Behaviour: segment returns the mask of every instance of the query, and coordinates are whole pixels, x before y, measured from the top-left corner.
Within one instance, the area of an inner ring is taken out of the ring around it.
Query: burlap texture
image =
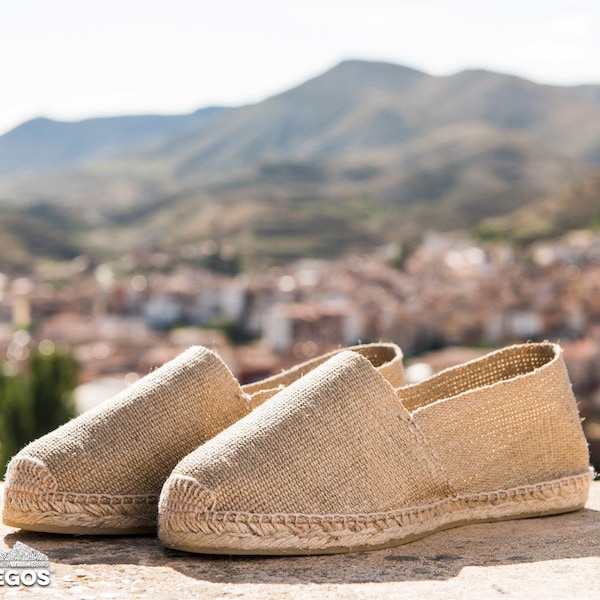
[[[13,460],[7,472],[6,494],[11,492],[11,482],[18,478],[20,488],[35,492],[74,492],[82,494],[101,494],[114,497],[126,495],[158,495],[166,478],[181,458],[251,411],[252,407],[270,397],[290,382],[298,378],[335,352],[255,384],[241,387],[228,368],[215,353],[203,347],[192,347],[159,369],[151,373],[115,397],[26,446]],[[355,347],[394,382],[402,380],[402,352],[394,344],[373,344]],[[21,459],[33,459],[30,465]]]
[[[182,460],[164,485],[159,506],[159,533],[165,545],[204,552],[293,553],[311,551],[330,551],[382,544],[463,522],[574,510],[583,504],[590,483],[587,448],[559,346],[545,343],[515,346],[446,371],[422,383],[394,390],[367,360],[355,353],[343,352],[329,360]]]
[[[193,347],[111,399],[26,446],[15,458],[31,457],[45,465],[56,479],[58,490],[82,493],[101,493],[109,495],[155,494],[180,458],[249,412],[247,400],[232,374],[217,355],[204,347]],[[7,488],[11,485],[11,470],[9,466]]]
[[[483,359],[439,374],[423,384],[406,388],[399,393],[409,409],[414,407],[413,418],[435,449],[450,478],[450,485],[459,492],[471,492],[491,490],[556,479],[585,472],[589,462],[588,451],[571,387],[559,346],[548,344],[532,344],[507,348]]]
[[[411,421],[409,414],[398,399],[393,387],[361,356],[352,352],[342,352],[294,383],[240,421],[187,457],[174,469],[173,476],[181,475],[194,478],[214,493],[216,500],[215,510],[266,513],[280,512],[325,513],[371,512],[445,496],[449,493],[446,475]],[[163,493],[169,494],[168,483]]]
[[[284,388],[339,353],[340,349],[322,355],[295,366],[283,372],[255,383],[244,385],[242,390],[251,397],[251,404],[253,408],[258,406]],[[378,343],[376,344],[366,344],[354,346],[344,349],[344,351],[352,351],[367,358],[371,363],[392,386],[397,387],[403,385],[404,381],[402,362],[403,357],[401,349],[397,345],[389,343]]]

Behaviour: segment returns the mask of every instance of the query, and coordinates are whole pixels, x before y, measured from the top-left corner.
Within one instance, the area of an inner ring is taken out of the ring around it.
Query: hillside
[[[579,86],[573,86],[570,90],[574,93],[587,100],[590,100],[599,104],[600,104],[600,85],[581,85]]]
[[[163,116],[159,115],[130,116],[88,119],[74,122],[62,122],[40,117],[26,122],[0,137],[0,177],[4,177],[25,174],[30,176],[40,171],[62,169],[77,166],[89,161],[120,153],[134,146],[154,141],[211,118],[224,109],[216,107],[209,107],[188,115]]]
[[[82,253],[83,248],[74,238],[76,232],[81,230],[81,224],[75,215],[56,206],[43,204],[33,205],[23,209],[9,208],[0,212],[0,263],[2,271],[16,272],[28,272],[32,266],[32,256],[38,260],[51,261],[61,261],[70,260]]]
[[[469,229],[491,237],[503,235],[524,240],[556,234],[560,229],[594,224],[600,212],[596,180],[600,167],[600,103],[596,86],[558,87],[537,84],[517,77],[478,70],[465,71],[452,76],[436,77],[399,65],[348,60],[304,84],[254,105],[234,108],[186,123],[168,134],[154,135],[78,167],[18,180],[0,180],[0,202],[7,206],[51,203],[77,212],[85,236],[75,237],[84,249],[106,256],[142,247],[166,250],[172,255],[209,237],[233,249],[249,267],[307,256],[326,256],[373,248],[386,241],[410,240],[428,229]],[[567,220],[563,204],[572,201],[574,189],[586,189],[585,201],[574,201]],[[524,223],[517,232],[511,224]]]

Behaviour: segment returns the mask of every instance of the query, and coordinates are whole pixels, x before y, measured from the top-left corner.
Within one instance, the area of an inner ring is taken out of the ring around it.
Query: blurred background
[[[341,345],[389,339],[403,346],[411,382],[513,342],[548,339],[561,342],[596,466],[600,468],[600,61],[600,5],[596,0],[502,1],[385,0],[285,3],[267,0],[200,3],[188,0],[83,3],[72,0],[24,1],[4,7],[0,28],[0,466],[25,443],[120,391],[194,343],[216,348],[244,384]]]

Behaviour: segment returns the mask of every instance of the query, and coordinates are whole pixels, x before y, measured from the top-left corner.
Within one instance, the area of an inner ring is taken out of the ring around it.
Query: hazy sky
[[[279,0],[106,0],[90,2],[79,0],[15,0],[0,7],[0,133],[36,115],[68,120],[118,114],[187,112],[211,104],[234,105],[256,101],[300,83],[347,58],[376,59],[405,64],[440,76],[473,67],[513,73],[542,82],[563,84],[600,83],[600,0],[351,0],[302,0],[295,2]]]

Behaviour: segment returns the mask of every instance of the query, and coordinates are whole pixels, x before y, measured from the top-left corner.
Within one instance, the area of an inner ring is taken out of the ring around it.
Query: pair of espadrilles
[[[81,534],[131,534],[157,531],[167,547],[193,552],[233,554],[316,554],[374,549],[405,543],[448,528],[471,523],[553,514],[580,509],[585,503],[593,475],[575,401],[559,346],[549,342],[512,346],[442,372],[418,384],[404,386],[401,349],[392,344],[363,345],[330,353],[256,384],[240,386],[218,355],[205,348],[195,346],[110,400],[26,446],[8,465],[2,520],[8,525],[36,531]]]

